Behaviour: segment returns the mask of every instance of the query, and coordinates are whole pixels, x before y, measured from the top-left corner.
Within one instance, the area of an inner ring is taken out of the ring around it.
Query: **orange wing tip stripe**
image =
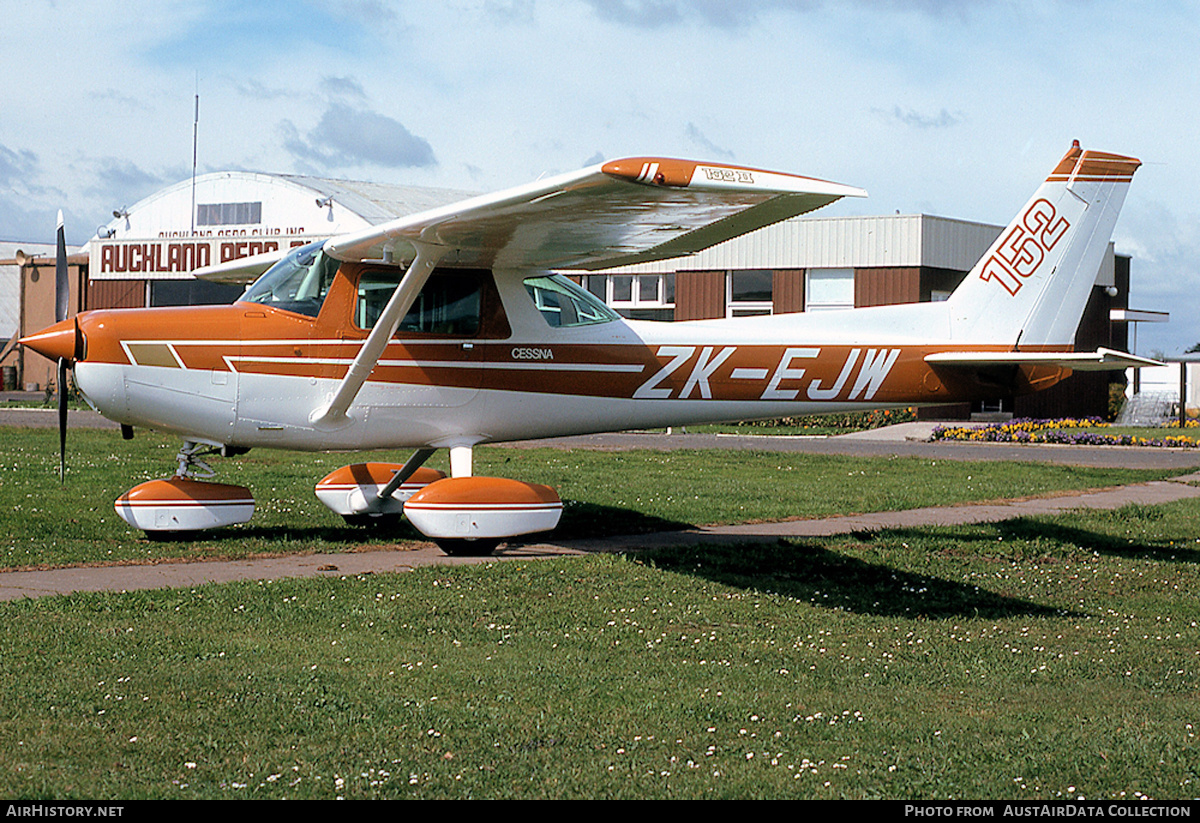
[[[637,157],[621,159],[607,162],[602,167],[602,172],[611,176],[634,182],[664,186],[685,187],[691,183],[693,175],[698,164],[690,161],[666,158]]]
[[[847,196],[866,196],[866,192],[861,189],[815,178],[718,163],[706,163],[668,158],[637,157],[609,161],[601,167],[602,172],[613,177],[642,184],[677,188],[758,190],[767,193],[787,194],[792,193],[826,194],[838,197]]]

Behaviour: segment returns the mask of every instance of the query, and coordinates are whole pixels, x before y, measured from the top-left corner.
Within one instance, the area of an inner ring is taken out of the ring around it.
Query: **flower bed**
[[[1143,437],[1129,434],[1102,434],[1091,431],[1077,431],[1081,429],[1107,428],[1111,425],[1098,418],[1049,420],[1041,419],[1020,419],[1002,423],[979,426],[938,426],[933,430],[931,439],[976,442],[1029,443],[1046,443],[1070,445],[1137,446],[1191,448],[1200,447],[1200,442],[1186,436]]]

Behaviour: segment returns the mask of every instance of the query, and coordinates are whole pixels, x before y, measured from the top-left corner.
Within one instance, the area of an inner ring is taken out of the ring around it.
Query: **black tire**
[[[343,515],[343,519],[348,526],[373,530],[388,529],[395,527],[400,523],[402,516],[398,514],[373,515],[365,514]]]
[[[144,534],[147,539],[153,542],[185,542],[202,540],[209,536],[212,532],[204,530],[144,530]]]
[[[501,541],[497,538],[481,539],[438,539],[434,541],[443,552],[450,556],[473,557],[486,556],[492,554]]]

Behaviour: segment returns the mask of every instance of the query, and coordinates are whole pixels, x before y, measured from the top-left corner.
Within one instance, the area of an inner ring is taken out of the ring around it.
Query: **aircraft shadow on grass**
[[[932,576],[914,573],[840,554],[815,543],[780,541],[773,544],[763,543],[652,550],[641,557],[661,569],[695,576],[726,585],[778,595],[828,608],[887,617],[920,617],[932,619],[975,617],[997,619],[1010,617],[1064,615],[1063,610],[1020,598],[1007,596],[976,586]]]
[[[200,532],[162,532],[150,539],[219,545],[226,540],[260,540],[268,542],[309,541],[349,546],[400,541],[428,541],[425,537],[404,518],[364,518],[355,525],[337,522],[326,525],[256,525],[251,523],[232,528]],[[695,525],[622,508],[565,500],[563,517],[551,537],[556,541],[562,541],[623,535],[634,535],[693,529]],[[510,539],[506,545],[511,548],[539,543],[551,536],[544,532]]]
[[[1127,535],[1106,534],[1061,523],[1031,518],[1018,518],[991,525],[995,531],[990,539],[995,540],[998,534],[1008,540],[1052,541],[1105,556],[1170,563],[1200,563],[1200,547],[1194,534],[1161,534],[1155,540],[1136,535],[1145,524],[1162,520],[1167,515],[1157,506],[1135,504],[1109,511],[1096,513],[1099,517],[1129,526]]]
[[[976,585],[913,572],[843,554],[814,541],[780,540],[769,542],[710,545],[654,550],[638,555],[659,568],[700,577],[730,586],[767,592],[858,613],[931,618],[1048,616],[1081,614],[989,590],[985,581]],[[1117,557],[1175,563],[1200,563],[1193,536],[1161,537],[1151,540],[1135,537],[1143,521],[1156,521],[1166,516],[1154,506],[1128,506],[1099,515],[1130,526],[1128,535],[1113,535],[1038,518],[1017,518],[999,522],[942,528],[899,528],[855,533],[844,537],[865,544],[923,542],[928,547],[912,549],[950,554],[956,550],[967,554],[1048,563],[1081,552]]]
[[[938,619],[977,617],[988,619],[1040,616],[1083,616],[1079,613],[990,590],[984,580],[977,585],[904,570],[838,552],[815,540],[766,539],[722,543],[712,538],[688,547],[635,550],[631,555],[660,569],[690,575],[737,588],[765,592],[827,607],[880,616]],[[954,552],[953,543],[965,554],[1043,561],[1079,550],[1110,556],[1174,562],[1198,562],[1200,554],[1179,540],[1178,545],[1107,534],[1036,518],[1015,518],[1007,521],[942,528],[900,528],[858,532],[839,538],[865,544],[935,542],[912,551]],[[229,540],[262,540],[266,542],[310,541],[345,547],[426,539],[404,519],[390,519],[368,527],[343,525],[281,526],[245,526],[217,532],[177,535],[179,541],[200,538],[208,545]],[[690,530],[694,525],[616,507],[567,501],[563,518],[553,537],[557,541]],[[1105,515],[1132,524],[1164,517],[1156,507],[1132,505]],[[531,535],[509,541],[500,552],[535,545],[547,535]]]

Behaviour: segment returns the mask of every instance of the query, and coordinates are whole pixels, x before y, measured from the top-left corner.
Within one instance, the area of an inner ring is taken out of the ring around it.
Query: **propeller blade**
[[[70,294],[63,213],[59,209],[57,217],[56,281],[56,323],[66,319],[69,311]]]
[[[64,357],[57,360],[58,404],[58,417],[60,448],[60,482],[65,482],[66,438],[68,409],[67,404],[67,361]]]
[[[56,322],[63,322],[68,316],[70,300],[70,289],[63,214],[59,209],[57,217],[56,244]],[[67,405],[67,374],[68,362],[66,358],[60,356],[57,361],[58,417],[60,448],[60,482],[65,482],[66,453]]]

